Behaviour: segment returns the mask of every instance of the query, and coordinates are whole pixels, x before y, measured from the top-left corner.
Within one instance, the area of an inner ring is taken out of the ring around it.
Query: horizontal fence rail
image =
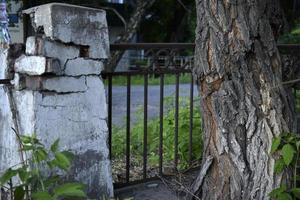
[[[10,79],[0,79],[0,85],[10,85],[12,80]]]
[[[140,43],[136,44],[112,44],[110,47],[111,51],[124,51],[131,50],[140,52],[140,55],[130,57],[138,62],[131,62],[128,70],[124,70],[112,72],[103,72],[102,75],[107,82],[108,100],[108,120],[109,136],[110,158],[113,159],[112,138],[114,133],[112,129],[113,117],[113,80],[117,77],[125,77],[126,81],[124,86],[127,92],[126,97],[126,127],[124,128],[126,137],[124,142],[125,146],[125,151],[124,155],[125,161],[125,177],[123,181],[115,183],[116,187],[120,187],[133,183],[146,181],[156,176],[162,176],[166,175],[164,171],[164,154],[166,150],[164,145],[165,129],[166,124],[164,124],[166,114],[164,109],[165,103],[165,82],[166,76],[174,76],[175,79],[174,84],[175,95],[174,96],[174,128],[173,132],[174,136],[173,147],[174,145],[173,160],[173,168],[174,172],[178,172],[178,166],[180,162],[179,153],[179,148],[181,132],[179,131],[180,123],[179,117],[180,115],[180,76],[183,74],[189,74],[190,78],[188,97],[189,98],[188,138],[185,138],[188,144],[188,164],[187,168],[192,167],[194,161],[193,152],[194,148],[193,144],[194,140],[193,129],[195,125],[193,120],[195,107],[194,102],[195,92],[194,79],[192,73],[192,69],[194,64],[193,53],[196,44],[188,43]],[[149,113],[148,109],[149,103],[149,77],[156,77],[159,81],[158,86],[159,90],[158,99],[159,97],[158,120],[158,141],[157,153],[158,157],[157,164],[158,168],[155,175],[149,175],[149,152],[148,145],[155,141],[149,141],[149,132],[148,128],[149,124]],[[133,181],[131,178],[132,167],[132,151],[131,146],[134,145],[131,139],[133,126],[131,122],[133,117],[131,103],[134,98],[143,98],[143,103],[142,107],[143,113],[143,125],[141,141],[142,141],[141,178]],[[143,96],[137,97],[132,96],[133,89],[131,85],[133,79],[138,76],[143,80]],[[288,53],[300,53],[300,45],[295,45],[279,44],[278,47],[281,52]]]

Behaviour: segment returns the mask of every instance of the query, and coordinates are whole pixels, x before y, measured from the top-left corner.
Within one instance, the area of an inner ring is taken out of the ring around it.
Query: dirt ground
[[[178,174],[174,176],[170,176],[166,178],[158,177],[157,180],[147,182],[131,186],[124,187],[120,189],[116,189],[115,192],[116,197],[121,200],[128,200],[126,199],[135,200],[185,200],[187,195],[189,193],[189,189],[191,185],[197,176],[198,170],[194,169],[184,174]]]

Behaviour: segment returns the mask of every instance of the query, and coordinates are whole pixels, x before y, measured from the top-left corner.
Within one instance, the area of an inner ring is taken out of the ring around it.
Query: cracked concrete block
[[[33,77],[28,77],[27,75],[25,82],[26,88],[31,90],[38,91],[50,91],[58,93],[74,93],[83,92],[87,91],[86,78],[83,76],[78,78],[76,77],[41,77],[37,76]]]
[[[50,78],[43,81],[42,86],[43,84],[43,90],[45,90],[54,91],[59,93],[76,92],[83,92],[87,90],[86,80],[85,77],[76,78],[72,77],[53,77],[55,78]]]
[[[108,131],[106,120],[107,116],[107,111],[104,85],[101,79],[96,76],[86,76],[87,91],[78,93],[70,93],[60,94],[53,92],[23,90],[14,92],[17,108],[19,114],[19,124],[21,132],[36,133],[38,138],[49,148],[52,143],[59,137],[61,150],[67,150],[72,151],[75,155],[74,164],[68,177],[82,182],[86,184],[90,197],[97,199],[105,193],[108,197],[113,197],[113,188],[108,146],[107,147]],[[7,125],[6,129],[11,129]]]
[[[35,27],[36,31],[42,27],[45,35],[53,40],[58,40],[64,43],[73,43],[77,45],[87,46],[89,47],[88,52],[90,58],[104,59],[108,58],[109,52],[109,47],[108,28],[106,18],[106,12],[102,10],[98,9],[84,7],[58,3],[52,3],[35,7],[24,11],[24,13],[31,15],[33,27]]]
[[[29,55],[36,55],[55,58],[59,59],[61,66],[64,66],[67,61],[67,60],[76,58],[80,56],[80,48],[77,46],[64,44],[57,41],[52,41],[46,38],[32,36],[27,38],[26,43],[26,54]]]
[[[16,72],[33,76],[36,75],[41,75],[47,73],[57,73],[61,71],[60,65],[58,60],[56,59],[48,58],[40,56],[26,56],[24,55],[20,57],[15,61],[14,68],[15,72]]]
[[[71,76],[90,75],[100,75],[102,71],[104,68],[103,62],[94,60],[81,58],[79,58],[72,60],[68,60],[65,66],[64,73],[64,75]]]
[[[8,50],[2,49],[0,47],[0,79],[6,79],[7,77],[8,65],[7,60],[8,54]]]

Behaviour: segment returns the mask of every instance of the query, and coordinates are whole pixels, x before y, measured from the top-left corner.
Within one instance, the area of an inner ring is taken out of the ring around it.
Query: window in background
[[[124,0],[108,0],[108,2],[112,3],[116,3],[123,4],[124,2]]]

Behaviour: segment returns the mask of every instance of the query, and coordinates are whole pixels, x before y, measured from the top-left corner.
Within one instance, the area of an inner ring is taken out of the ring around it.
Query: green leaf
[[[27,172],[27,167],[25,167],[27,166],[23,167],[19,169],[18,170],[18,174],[22,182],[26,182],[29,176],[29,172]]]
[[[34,155],[36,158],[38,162],[39,162],[43,161],[47,159],[48,155],[45,149],[40,147],[38,148],[37,149],[34,153]]]
[[[61,140],[57,139],[51,146],[51,148],[50,148],[53,153],[57,153],[59,146],[59,141]]]
[[[300,188],[292,188],[291,191],[296,198],[300,198]]]
[[[23,200],[24,198],[25,192],[23,188],[23,186],[19,186],[15,189],[14,194],[14,200]]]
[[[50,177],[46,180],[44,182],[45,187],[49,188],[50,187],[54,185],[59,183],[62,179],[63,178],[57,175],[54,176]]]
[[[77,183],[67,183],[65,184],[60,186],[54,189],[55,196],[59,198],[64,197],[82,197],[82,198],[86,197],[86,195],[84,191],[84,185]]]
[[[32,151],[34,148],[34,146],[30,144],[24,144],[21,150],[22,151]]]
[[[300,141],[297,141],[296,143],[297,151],[299,151],[300,143]]]
[[[35,192],[37,193],[33,193],[32,196],[34,200],[53,200],[53,198],[51,196],[48,192]]]
[[[31,140],[32,141],[31,137],[27,136],[20,136],[21,142],[24,144],[31,144]]]
[[[277,174],[281,173],[284,169],[285,165],[284,160],[283,159],[279,159],[275,161],[274,172]]]
[[[292,196],[289,194],[285,192],[280,194],[279,194],[277,198],[277,200],[293,200]]]
[[[295,151],[292,145],[288,144],[287,144],[285,145],[284,145],[281,152],[283,157],[284,162],[287,166],[292,162],[294,155]]]
[[[65,155],[69,160],[70,161],[72,161],[73,160],[75,156],[72,152],[68,151],[62,151],[61,153]]]
[[[2,176],[0,179],[0,185],[4,185],[5,184],[12,178],[17,175],[18,171],[16,170],[12,170],[10,167]]]
[[[286,138],[287,142],[291,142],[296,139],[294,138],[296,137],[289,136],[291,137],[288,137]]]
[[[56,153],[55,156],[55,160],[56,160],[55,164],[60,168],[64,170],[68,170],[71,165],[70,161],[64,154],[59,152],[60,153]]]
[[[269,193],[269,196],[273,198],[275,198],[280,194],[284,192],[284,191],[281,187],[279,188],[275,188],[277,189],[271,190],[273,191]]]
[[[279,137],[277,137],[273,139],[271,149],[271,153],[273,153],[277,150],[280,145],[281,141],[281,138]]]

